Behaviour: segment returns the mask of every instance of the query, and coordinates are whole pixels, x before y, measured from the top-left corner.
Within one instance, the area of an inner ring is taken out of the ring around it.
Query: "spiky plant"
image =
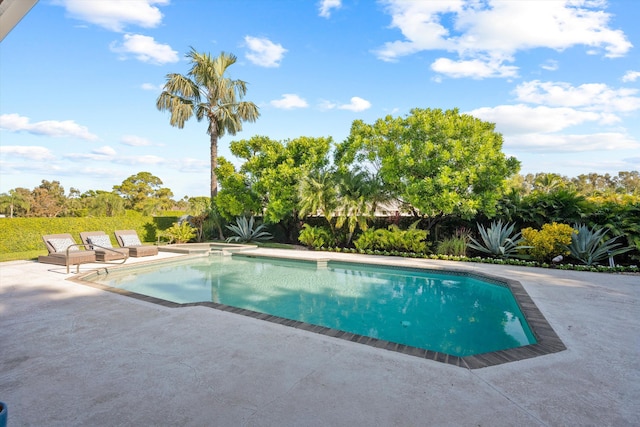
[[[591,229],[587,226],[583,224],[576,224],[572,227],[577,230],[577,234],[573,234],[571,244],[567,247],[572,257],[589,266],[596,264],[607,259],[611,256],[622,254],[632,249],[628,247],[621,247],[622,243],[615,242],[620,236],[605,240],[607,231],[606,228],[595,229],[595,227]]]
[[[235,235],[226,239],[227,242],[233,242],[246,243],[254,241],[269,240],[273,237],[269,232],[263,231],[266,225],[262,224],[254,228],[255,217],[251,216],[251,218],[241,217],[236,217],[236,224],[232,224],[225,226],[235,234]]]
[[[504,223],[504,225],[501,220],[497,222],[492,222],[491,226],[487,228],[479,224],[477,224],[482,243],[470,236],[469,247],[478,251],[495,257],[508,258],[517,254],[520,249],[527,248],[524,246],[519,246],[522,240],[520,232],[513,234],[515,224]]]

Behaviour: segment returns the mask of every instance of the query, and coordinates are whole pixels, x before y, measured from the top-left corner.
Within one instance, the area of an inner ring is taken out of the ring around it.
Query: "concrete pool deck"
[[[9,426],[131,425],[238,426],[415,426],[419,425],[484,426],[620,426],[640,424],[640,276],[564,271],[520,267],[423,260],[393,259],[399,265],[439,268],[451,266],[520,281],[568,350],[539,357],[471,370],[204,307],[168,308],[69,281],[64,267],[25,261],[0,263],[0,400],[8,404]],[[326,258],[370,261],[368,256],[327,253]],[[284,253],[274,249],[258,249],[260,253],[275,255]],[[90,264],[80,266],[81,273],[101,266]],[[300,257],[317,257],[319,253],[297,252]],[[161,252],[157,259],[180,255]]]

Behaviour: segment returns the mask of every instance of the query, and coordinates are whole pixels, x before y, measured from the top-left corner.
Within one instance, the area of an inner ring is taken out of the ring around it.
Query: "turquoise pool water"
[[[295,261],[235,256],[211,256],[164,264],[146,269],[112,273],[95,281],[114,287],[179,303],[210,301],[362,335],[461,357],[517,347],[534,343],[535,339],[508,287],[465,276],[427,271],[335,262],[329,262],[325,268],[313,262]]]

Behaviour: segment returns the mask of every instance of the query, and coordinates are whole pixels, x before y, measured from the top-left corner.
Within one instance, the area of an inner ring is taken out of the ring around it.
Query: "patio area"
[[[204,307],[168,308],[69,281],[64,267],[25,261],[0,263],[0,400],[8,405],[9,426],[129,425],[234,426],[499,426],[640,425],[640,275],[619,275],[401,258],[393,261],[399,265],[444,268],[452,266],[519,281],[568,349],[561,352],[485,368],[471,370]],[[316,257],[318,253],[257,249],[260,254]],[[326,253],[327,258],[370,261],[372,256]],[[99,267],[97,263],[80,266],[81,273]],[[182,255],[162,252],[155,259]],[[149,260],[132,258],[127,264]]]

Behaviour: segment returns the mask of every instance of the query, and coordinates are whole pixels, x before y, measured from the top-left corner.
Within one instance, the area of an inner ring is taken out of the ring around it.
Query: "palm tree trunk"
[[[214,132],[214,129],[211,129],[211,134],[210,141],[211,139],[210,152],[210,156],[211,168],[210,175],[210,185],[211,197],[212,201],[216,196],[218,191],[218,185],[217,176],[215,172],[218,163],[217,160],[217,143],[218,141],[217,132]]]

